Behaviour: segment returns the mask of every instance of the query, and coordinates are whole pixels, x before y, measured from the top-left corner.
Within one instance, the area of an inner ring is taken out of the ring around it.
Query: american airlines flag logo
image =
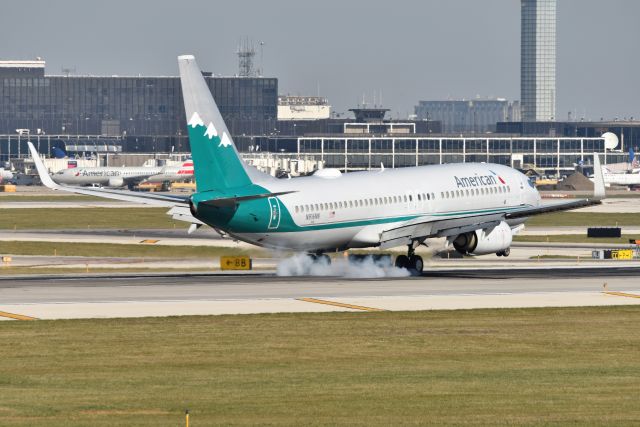
[[[502,184],[506,184],[506,182],[498,175],[493,171],[491,170],[489,170],[492,174],[496,176]]]
[[[192,160],[188,160],[183,163],[181,167],[178,171],[178,175],[193,175],[194,173],[194,169],[193,162]]]

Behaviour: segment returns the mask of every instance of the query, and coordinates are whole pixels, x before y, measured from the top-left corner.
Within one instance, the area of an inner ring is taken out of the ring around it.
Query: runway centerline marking
[[[387,310],[376,308],[361,306],[343,303],[332,301],[318,299],[312,298],[297,298],[297,300],[307,302],[321,304],[334,306],[353,309],[357,310],[368,311],[387,311]]]
[[[626,297],[635,298],[640,298],[640,295],[638,294],[634,294],[622,292],[608,291],[606,291],[602,293],[609,295]]]
[[[0,317],[4,317],[16,320],[38,320],[37,318],[28,316],[1,311],[0,312]]]

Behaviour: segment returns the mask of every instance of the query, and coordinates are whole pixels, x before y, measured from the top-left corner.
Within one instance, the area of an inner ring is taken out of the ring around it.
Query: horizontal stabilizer
[[[237,203],[245,201],[280,196],[296,192],[294,191],[284,191],[286,192],[265,193],[254,195],[234,197],[220,198],[209,200],[200,203],[210,206],[221,207],[228,207],[233,206]]]

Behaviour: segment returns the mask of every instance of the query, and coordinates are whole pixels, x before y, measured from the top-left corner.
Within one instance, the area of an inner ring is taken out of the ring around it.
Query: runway
[[[0,279],[0,312],[42,319],[136,317],[150,316],[343,311],[462,309],[477,308],[619,305],[640,304],[640,267],[585,266],[574,268],[500,268],[438,269],[430,271],[421,277],[396,279],[350,279],[330,277],[278,277],[269,273],[235,274],[110,275],[17,277]]]

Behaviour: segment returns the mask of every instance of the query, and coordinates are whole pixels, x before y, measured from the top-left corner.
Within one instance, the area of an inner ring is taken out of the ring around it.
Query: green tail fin
[[[193,55],[178,56],[179,69],[190,144],[194,166],[194,173],[198,192],[217,190],[223,192],[229,189],[251,185],[252,181],[243,162],[240,157],[217,106],[205,81]]]

